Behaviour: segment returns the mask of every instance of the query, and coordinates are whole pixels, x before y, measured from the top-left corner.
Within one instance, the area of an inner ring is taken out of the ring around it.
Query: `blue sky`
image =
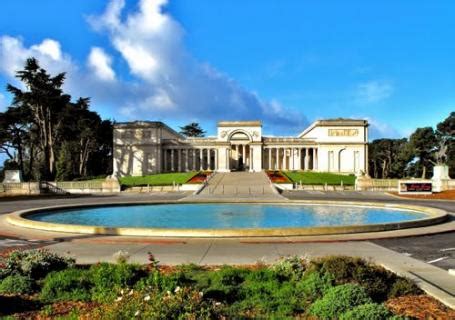
[[[25,58],[31,55],[36,56],[45,67],[53,72],[67,71],[68,75],[66,89],[74,96],[92,96],[92,108],[105,117],[121,121],[136,120],[162,120],[175,127],[196,120],[212,134],[217,120],[261,119],[265,122],[265,133],[291,135],[299,132],[316,119],[340,117],[367,118],[371,123],[371,138],[408,136],[416,127],[436,125],[455,109],[455,1],[375,1],[271,1],[147,0],[137,1],[65,0],[3,0],[0,9],[0,108],[5,108],[11,100],[4,88],[7,82],[14,83],[14,71],[21,67]]]

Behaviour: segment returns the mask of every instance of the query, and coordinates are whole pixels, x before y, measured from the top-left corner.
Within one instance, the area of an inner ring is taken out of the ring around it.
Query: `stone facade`
[[[368,139],[368,124],[366,120],[334,119],[316,121],[296,137],[279,137],[263,136],[262,123],[258,121],[219,121],[216,137],[186,138],[161,122],[142,121],[119,123],[114,126],[114,174],[118,176],[130,175],[137,176],[163,172],[177,172],[195,170],[210,170],[224,172],[236,170],[246,170],[254,172],[265,170],[308,170],[324,172],[355,173],[365,172],[367,167],[368,153],[367,145]]]

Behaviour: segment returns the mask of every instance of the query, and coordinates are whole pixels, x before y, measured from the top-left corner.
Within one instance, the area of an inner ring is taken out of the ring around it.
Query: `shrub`
[[[287,257],[280,260],[272,266],[272,270],[273,270],[281,277],[285,279],[291,280],[300,280],[305,272],[305,265],[304,260],[296,256],[292,257]]]
[[[135,288],[139,290],[147,290],[151,289],[153,290],[157,290],[161,292],[172,291],[183,282],[182,277],[183,274],[179,272],[166,275],[161,273],[157,270],[151,270],[146,277],[142,278],[136,283]]]
[[[17,250],[10,253],[8,257],[4,258],[0,263],[4,265],[3,276],[9,276],[7,275],[17,274],[31,277],[33,279],[40,279],[45,277],[49,273],[53,271],[58,271],[73,266],[75,262],[75,260],[71,258],[66,258],[42,249],[30,250],[21,251]]]
[[[118,264],[101,263],[92,266],[90,269],[91,280],[93,281],[94,287],[92,291],[92,296],[94,300],[103,302],[112,300],[120,290],[126,288],[134,286],[138,280],[146,275],[145,271],[139,265],[122,263]]]
[[[19,294],[30,294],[34,292],[35,285],[33,280],[29,276],[15,275],[10,275],[3,279],[0,283],[0,293]]]
[[[360,305],[356,307],[351,310],[344,313],[338,318],[341,320],[384,320],[388,319],[393,316],[391,312],[382,304],[370,303]]]
[[[353,284],[347,284],[334,287],[328,290],[326,294],[323,297],[312,304],[309,311],[311,315],[324,319],[330,319],[335,318],[347,311],[359,305],[370,303],[372,302],[363,287]]]
[[[301,282],[296,284],[300,290],[304,292],[307,299],[313,301],[323,296],[329,289],[333,287],[334,280],[333,276],[327,273],[321,273],[313,271],[314,272],[307,272],[304,276]]]
[[[145,293],[136,291],[131,294],[120,295],[113,303],[107,304],[103,304],[98,308],[91,310],[87,318],[92,319],[133,319],[137,317],[144,319],[215,319],[220,318],[218,311],[223,307],[220,305],[216,305],[204,299],[204,295],[197,291],[186,288],[178,288],[171,292],[162,294],[162,293],[155,291]]]
[[[418,295],[422,294],[422,290],[414,283],[410,280],[406,278],[398,278],[393,284],[388,294],[388,298],[393,298],[405,295]]]
[[[88,270],[77,269],[75,268],[71,268],[65,270],[51,273],[44,279],[44,283],[40,295],[41,299],[45,301],[61,301],[68,300],[79,301],[77,300],[85,301],[90,300],[91,295],[90,291],[93,285]]]
[[[405,293],[405,285],[412,293],[416,288],[410,281],[406,282],[402,282],[400,278],[391,272],[381,267],[367,263],[366,261],[360,258],[341,256],[332,256],[312,262],[311,268],[321,272],[333,274],[337,284],[351,283],[354,282],[364,287],[370,297],[376,302],[382,302],[391,296],[399,295],[400,290]],[[395,282],[398,282],[397,287],[393,289]]]

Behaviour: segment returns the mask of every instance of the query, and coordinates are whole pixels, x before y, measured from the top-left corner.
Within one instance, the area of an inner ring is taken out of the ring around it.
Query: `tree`
[[[188,137],[204,137],[206,132],[202,129],[198,123],[197,123],[194,122],[179,128],[181,129],[180,133]]]
[[[14,96],[13,101],[13,106],[22,109],[26,109],[30,112],[32,123],[36,126],[39,136],[39,141],[44,157],[45,167],[44,178],[50,178],[54,175],[55,163],[56,159],[55,155],[56,145],[58,142],[62,127],[62,121],[60,121],[60,114],[66,105],[70,100],[70,96],[63,93],[62,88],[65,77],[65,73],[60,73],[52,78],[44,69],[39,66],[38,61],[34,58],[29,58],[26,62],[24,69],[16,73],[16,77],[24,83],[27,89],[26,92],[9,84],[7,86],[7,90]]]
[[[409,149],[407,139],[403,138],[404,139],[379,139],[372,141],[369,145],[369,173],[372,177],[385,179],[386,178],[402,178],[408,163],[412,159],[412,155]]]
[[[445,163],[449,166],[449,170],[451,170],[450,174],[451,176],[455,175],[455,112],[451,112],[449,116],[444,120],[437,125],[436,137],[439,142],[439,149],[444,146],[447,148],[445,154],[446,160],[445,158]]]
[[[410,143],[412,154],[419,160],[416,164],[419,172],[421,172],[421,177],[424,178],[426,177],[428,169],[430,169],[430,165],[434,162],[434,153],[437,148],[437,139],[434,131],[432,127],[426,127],[422,128],[418,128],[411,136],[410,139]]]

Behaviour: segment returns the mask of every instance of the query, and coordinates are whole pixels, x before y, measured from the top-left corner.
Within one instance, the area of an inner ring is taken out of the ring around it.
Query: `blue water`
[[[420,219],[427,217],[422,213],[392,209],[354,207],[311,205],[233,204],[158,204],[156,205],[143,205],[103,207],[65,210],[40,213],[30,216],[29,219],[46,222],[113,227],[181,228],[200,229],[253,228],[273,228],[357,225],[386,223]]]

